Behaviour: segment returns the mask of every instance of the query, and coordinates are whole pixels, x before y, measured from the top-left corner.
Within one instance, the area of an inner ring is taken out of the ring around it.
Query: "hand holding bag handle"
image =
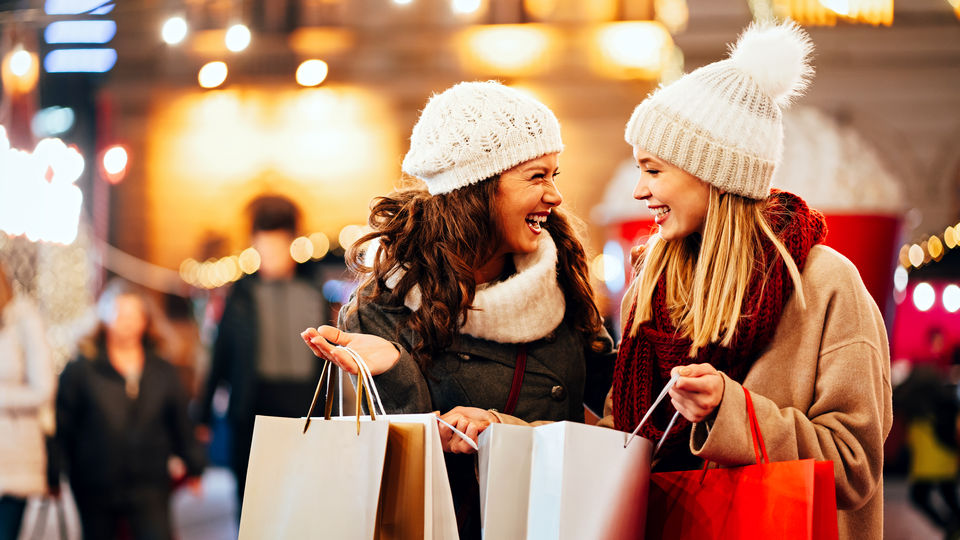
[[[361,403],[365,394],[372,419],[375,420],[376,410],[373,399],[374,396],[382,414],[386,414],[368,366],[359,354],[348,347],[338,346],[348,352],[357,364],[358,370],[358,378],[356,392],[356,418],[358,435],[360,430]],[[333,364],[327,359],[322,367],[321,374],[310,406],[304,423],[303,434],[309,427],[311,418],[324,383],[326,380],[327,388],[324,419],[330,420],[332,414],[334,387],[331,383]],[[339,413],[343,414],[341,400]]]
[[[648,420],[656,408],[665,398],[670,390],[679,378],[679,374],[674,374],[671,378],[665,385],[656,399],[644,415],[640,422],[627,439],[624,444],[625,449],[635,437],[641,428]],[[664,431],[653,452],[654,456],[662,445],[677,419],[680,414],[678,410],[673,416]]]

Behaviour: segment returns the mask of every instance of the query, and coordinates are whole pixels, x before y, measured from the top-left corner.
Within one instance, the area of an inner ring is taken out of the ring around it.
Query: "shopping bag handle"
[[[360,430],[361,405],[365,395],[372,420],[376,419],[376,408],[374,404],[374,399],[379,406],[381,414],[386,415],[385,410],[373,379],[372,373],[360,354],[348,347],[336,346],[348,353],[357,365],[358,378],[355,396],[356,400],[356,418],[358,435]],[[312,415],[325,381],[327,385],[324,419],[329,420],[332,414],[333,398],[335,387],[331,383],[334,364],[328,360],[325,360],[314,395],[306,416],[303,432],[304,434],[309,427]],[[340,414],[343,414],[342,400],[340,406]]]
[[[679,372],[673,375],[665,385],[656,399],[647,411],[639,423],[624,443],[624,449],[628,446],[636,436],[640,429],[648,420],[656,408],[665,398],[668,394],[669,390],[673,387],[679,378]],[[654,450],[653,455],[655,455],[662,445],[679,416],[679,410],[673,416]]]
[[[745,397],[747,415],[750,423],[751,435],[757,463],[768,463],[770,462],[762,435],[750,392],[744,387],[743,389]]]

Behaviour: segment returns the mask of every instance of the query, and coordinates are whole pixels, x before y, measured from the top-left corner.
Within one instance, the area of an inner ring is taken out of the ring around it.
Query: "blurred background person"
[[[157,355],[153,329],[155,312],[149,299],[142,290],[126,281],[115,279],[107,285],[97,304],[100,325],[78,358],[68,364],[62,373],[56,401],[58,438],[81,520],[84,539],[103,539],[131,536],[136,539],[171,539],[170,499],[173,481],[168,466],[170,456],[179,456],[185,464],[188,484],[198,495],[204,463],[204,451],[194,438],[192,425],[188,417],[186,393],[175,368]]]
[[[27,497],[43,494],[46,490],[46,461],[45,432],[49,423],[43,421],[44,409],[48,413],[53,404],[55,381],[54,369],[46,342],[42,321],[35,305],[26,296],[15,294],[10,280],[2,263],[0,263],[0,540],[13,540],[18,537]]]
[[[957,397],[957,388],[946,376],[947,365],[943,357],[943,335],[939,327],[928,331],[930,349],[928,357],[917,358],[905,379],[894,389],[893,398],[894,412],[905,425],[905,440],[909,461],[908,475],[909,501],[949,538],[960,538],[960,504],[958,500],[957,476],[960,471],[960,450],[957,437],[960,406]],[[934,503],[935,493],[941,501]]]
[[[209,439],[214,396],[219,386],[226,384],[230,390],[227,419],[232,437],[231,464],[237,483],[237,516],[242,500],[255,416],[259,414],[286,417],[299,417],[305,414],[310,404],[320,372],[321,361],[304,347],[299,334],[304,327],[314,327],[328,322],[329,314],[323,294],[319,265],[311,262],[299,264],[292,259],[290,248],[298,230],[299,212],[293,202],[282,196],[266,195],[254,200],[248,207],[252,218],[252,244],[260,256],[260,270],[237,281],[228,295],[214,341],[210,370],[198,404],[199,417],[202,427],[198,431],[201,439]]]

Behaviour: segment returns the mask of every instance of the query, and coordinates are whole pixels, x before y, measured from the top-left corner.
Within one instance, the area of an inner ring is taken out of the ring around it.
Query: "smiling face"
[[[542,232],[542,225],[547,219],[552,209],[562,204],[562,197],[556,185],[556,178],[559,173],[559,153],[552,153],[523,163],[513,168],[501,173],[497,190],[497,222],[503,243],[499,250],[498,255],[531,253],[537,250]]]
[[[662,238],[668,241],[682,239],[694,233],[702,233],[710,197],[710,186],[698,178],[644,150],[638,146],[634,146],[634,157],[640,170],[640,176],[633,194],[635,199],[644,201],[653,214]]]

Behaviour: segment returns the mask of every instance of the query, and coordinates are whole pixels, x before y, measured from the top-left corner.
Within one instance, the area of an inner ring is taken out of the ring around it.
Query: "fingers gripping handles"
[[[630,444],[641,428],[648,420],[656,408],[666,397],[679,378],[679,374],[675,374],[671,378],[665,385],[656,399],[649,408],[640,422],[627,439],[624,445],[625,449]],[[655,455],[662,445],[679,416],[680,412],[676,412],[671,419],[668,425],[656,446],[653,453]]]
[[[756,463],[770,463],[769,459],[750,392],[743,386],[745,398],[746,410],[756,459]],[[625,442],[624,447],[628,446],[659,404],[664,400],[672,386],[677,382],[679,375],[674,375],[667,383],[657,398]],[[654,456],[660,448],[676,421],[680,413],[676,412],[671,419],[661,438],[658,442],[653,452]]]
[[[385,410],[368,365],[357,352],[347,346],[337,346],[338,349],[342,349],[348,353],[356,364],[358,373],[356,389],[356,418],[358,434],[360,429],[361,405],[365,397],[371,418],[375,421],[378,408],[379,414],[386,415]],[[324,384],[326,381],[326,397],[324,417],[327,421],[331,418],[335,388],[331,381],[334,364],[326,360],[321,371],[321,375],[305,420],[303,431],[304,434],[309,427],[312,415]],[[343,414],[342,393],[339,408],[341,415]],[[342,370],[339,371],[341,384],[337,385],[342,388]]]

